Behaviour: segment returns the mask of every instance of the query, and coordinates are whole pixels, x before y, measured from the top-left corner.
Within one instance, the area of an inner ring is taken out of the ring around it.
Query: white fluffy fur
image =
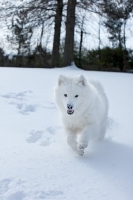
[[[84,150],[88,145],[89,140],[95,138],[103,138],[105,134],[107,121],[108,109],[108,101],[103,89],[102,85],[97,81],[93,81],[91,80],[87,82],[86,78],[82,75],[78,77],[72,78],[67,77],[60,75],[58,80],[58,84],[56,88],[55,89],[55,100],[58,107],[60,111],[62,119],[64,129],[67,136],[67,142],[70,147],[77,153],[80,155],[84,155]],[[73,114],[69,114],[67,113],[68,109],[67,105],[71,105],[72,106],[72,110]]]

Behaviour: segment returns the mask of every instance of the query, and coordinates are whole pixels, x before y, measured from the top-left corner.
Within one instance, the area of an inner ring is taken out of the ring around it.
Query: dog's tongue
[[[68,110],[68,113],[72,113],[72,110]]]
[[[68,115],[69,114],[73,114],[74,111],[72,110],[67,110]]]

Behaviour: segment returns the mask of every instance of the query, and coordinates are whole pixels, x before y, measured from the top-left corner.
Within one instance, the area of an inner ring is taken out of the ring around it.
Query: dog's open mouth
[[[74,113],[74,110],[67,110],[67,113],[70,115]]]

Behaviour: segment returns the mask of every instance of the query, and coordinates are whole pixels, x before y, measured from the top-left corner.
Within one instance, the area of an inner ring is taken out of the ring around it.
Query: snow
[[[54,200],[64,199],[71,200],[89,200],[133,200],[133,102],[133,74],[84,71],[73,66],[59,69],[34,69],[0,68],[0,130],[0,200],[45,200],[43,199]],[[89,78],[98,79],[103,85],[109,100],[109,119],[107,133],[104,141],[98,142],[95,141],[91,142],[83,157],[76,155],[67,146],[61,123],[59,112],[56,107],[54,102],[53,93],[57,79],[60,74],[71,76],[82,74]]]

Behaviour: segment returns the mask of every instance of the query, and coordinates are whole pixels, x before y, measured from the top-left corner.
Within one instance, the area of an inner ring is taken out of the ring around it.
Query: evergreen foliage
[[[4,53],[2,49],[0,49],[0,65],[3,66],[32,67],[55,67],[68,66],[74,61],[78,67],[88,70],[101,70],[126,71],[132,68],[133,62],[133,58],[132,49],[127,49],[126,44],[127,39],[126,30],[127,21],[132,17],[133,9],[133,2],[130,0],[117,1],[111,0],[89,0],[91,1],[83,0],[32,0],[21,2],[20,5],[15,5],[11,2],[7,0],[4,4],[5,10],[0,9],[0,12],[3,17],[7,16],[8,21],[7,25],[11,34],[7,34],[7,38],[11,45],[12,50],[16,50],[18,52],[10,60]],[[85,24],[88,20],[85,13],[95,13],[99,18],[99,22],[97,30],[98,40],[97,48],[89,50],[84,48],[83,43],[85,34],[93,34],[90,32],[88,33],[85,29]],[[105,26],[108,33],[108,37],[112,44],[112,47],[104,47],[101,39],[100,32],[101,25]],[[47,47],[47,40],[44,45],[44,40],[46,40],[46,33],[48,36],[52,33],[52,38],[51,42],[53,47],[51,51]],[[40,31],[39,37],[37,40],[36,44],[30,43],[37,27]],[[65,31],[65,36],[62,41],[61,34],[62,26]],[[79,36],[78,43],[75,39],[75,32],[78,32]]]

